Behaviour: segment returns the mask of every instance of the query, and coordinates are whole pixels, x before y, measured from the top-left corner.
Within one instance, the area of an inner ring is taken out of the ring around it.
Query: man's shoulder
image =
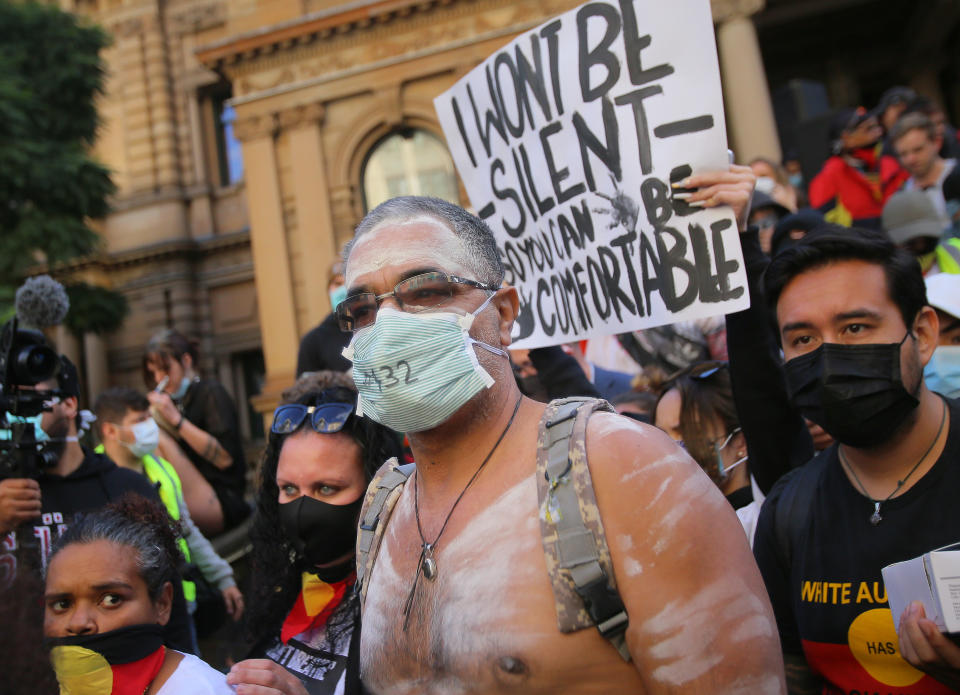
[[[140,473],[117,465],[103,454],[92,454],[103,459],[98,464],[101,469],[99,474],[103,477],[104,483],[110,494],[111,498],[117,498],[127,492],[135,493],[153,499],[157,498],[156,489],[146,476]]]

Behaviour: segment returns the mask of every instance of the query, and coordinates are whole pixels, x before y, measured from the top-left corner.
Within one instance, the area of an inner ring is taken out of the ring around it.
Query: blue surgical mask
[[[789,182],[794,188],[801,189],[803,188],[804,182],[803,174],[799,172],[788,175]]]
[[[745,456],[735,461],[728,466],[725,465],[723,460],[722,451],[731,441],[736,434],[742,430],[738,427],[729,434],[719,446],[715,442],[714,446],[716,457],[718,475],[722,481],[726,481],[730,471],[744,462],[749,457]]]
[[[346,285],[342,285],[329,291],[329,295],[332,309],[336,310],[337,305],[347,298],[347,289]]]
[[[927,388],[950,398],[960,397],[960,346],[940,346],[935,349],[931,358],[924,370],[924,377]]]
[[[181,401],[186,394],[193,379],[184,376],[175,392],[171,396],[174,401]]]
[[[484,388],[492,386],[495,380],[479,363],[474,345],[506,358],[505,351],[473,339],[468,333],[474,319],[491,301],[492,294],[475,312],[463,315],[450,312],[410,313],[385,307],[379,309],[375,323],[357,332],[342,355],[353,362],[352,374],[359,393],[357,412],[399,432],[416,432],[432,429],[445,421]]]
[[[39,443],[50,441],[49,435],[43,429],[41,425],[42,413],[35,416],[18,416],[7,414],[6,419],[11,426],[15,423],[33,423],[35,441]],[[13,435],[11,429],[2,428],[0,431],[0,440],[11,440]]]

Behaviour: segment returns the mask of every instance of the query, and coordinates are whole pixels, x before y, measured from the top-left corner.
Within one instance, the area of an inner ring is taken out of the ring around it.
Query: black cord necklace
[[[434,554],[436,546],[444,532],[455,509],[469,488],[489,461],[511,427],[522,401],[522,394],[518,399],[508,422],[498,438],[482,462],[456,499],[450,509],[435,539],[431,542],[426,541],[420,520],[418,499],[419,477],[415,471],[414,490],[415,513],[418,533],[422,544],[421,551],[414,580],[403,609],[404,621],[403,630],[407,630],[410,612],[421,574],[431,581],[435,580],[438,570]]]
[[[934,448],[942,433],[946,422],[947,408],[946,402],[944,402],[942,416],[939,428],[933,440],[925,452],[905,476],[899,480],[894,490],[883,500],[878,500],[871,497],[862,483],[840,447],[838,447],[839,458],[846,468],[850,472],[861,491],[874,505],[874,511],[870,518],[870,523],[876,527],[882,519],[880,512],[881,505],[891,499],[905,484],[910,477],[919,467]]]

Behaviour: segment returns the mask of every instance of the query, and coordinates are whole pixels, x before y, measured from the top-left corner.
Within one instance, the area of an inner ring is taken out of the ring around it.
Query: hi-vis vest
[[[614,646],[625,661],[632,659],[624,640],[629,619],[615,583],[610,555],[587,464],[586,429],[589,417],[595,410],[614,411],[605,400],[568,398],[550,402],[539,425],[536,477],[537,481],[541,535],[549,579],[553,587],[559,631],[567,633],[593,626]],[[372,481],[366,494],[357,540],[357,586],[363,608],[370,578],[390,516],[406,482],[414,470],[415,464],[399,465],[393,458]]]
[[[941,272],[952,274],[960,274],[960,239],[952,238],[938,244],[935,250],[937,262]]]
[[[141,459],[146,477],[157,486],[160,498],[173,521],[180,521],[180,510],[178,500],[182,498],[182,486],[178,475],[172,465],[164,459],[148,454]],[[196,587],[193,581],[182,580],[185,601],[196,602]],[[179,538],[177,542],[186,563],[191,563],[191,554],[185,539]],[[95,452],[104,454],[104,448],[102,444],[96,447]]]

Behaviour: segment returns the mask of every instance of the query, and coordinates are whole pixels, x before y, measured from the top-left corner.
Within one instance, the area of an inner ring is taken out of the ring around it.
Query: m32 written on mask
[[[354,378],[367,385],[375,384],[380,391],[402,384],[407,385],[416,383],[420,380],[413,376],[409,362],[401,359],[394,365],[381,365],[375,368],[355,369],[353,373]]]
[[[720,83],[709,0],[623,0],[587,3],[523,35],[493,55],[434,101],[458,170],[479,216],[493,228],[507,272],[506,281],[518,288],[522,309],[513,333],[516,347],[533,347],[737,311],[749,305],[736,224],[728,208],[704,209],[688,205],[673,185],[695,172],[727,168],[728,160]]]

